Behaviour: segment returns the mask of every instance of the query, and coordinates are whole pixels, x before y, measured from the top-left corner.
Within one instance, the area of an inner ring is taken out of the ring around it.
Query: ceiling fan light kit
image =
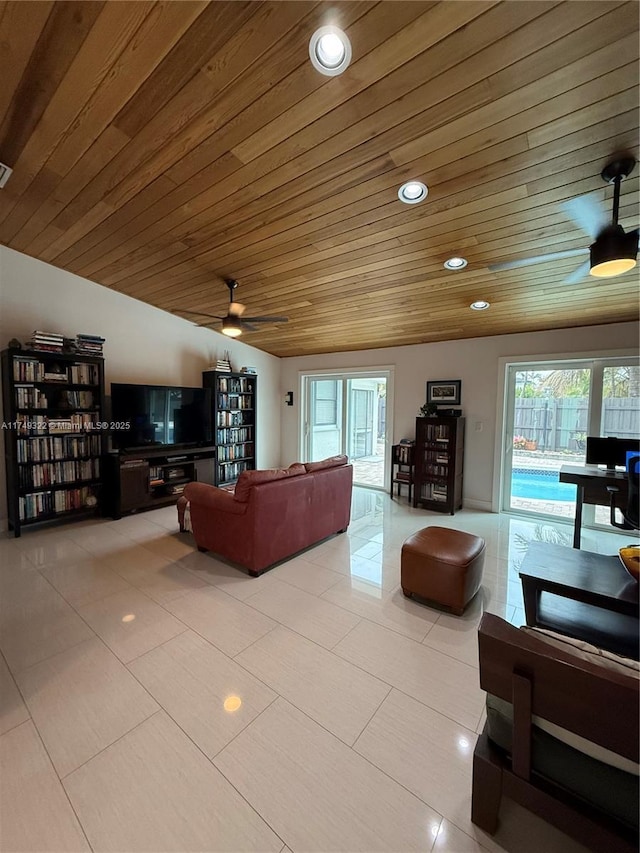
[[[613,161],[604,168],[601,175],[605,182],[614,184],[614,194],[612,224],[605,227],[590,247],[590,275],[601,278],[613,277],[624,273],[636,266],[638,249],[639,233],[637,229],[626,234],[618,223],[620,184],[634,169],[636,159],[629,157]]]

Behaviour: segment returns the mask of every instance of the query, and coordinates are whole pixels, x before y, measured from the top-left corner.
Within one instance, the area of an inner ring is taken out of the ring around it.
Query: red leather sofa
[[[333,534],[346,531],[350,520],[352,481],[352,467],[345,456],[338,456],[318,462],[302,464],[296,463],[288,468],[241,472],[234,493],[199,482],[189,483],[178,503],[180,530],[185,530],[185,513],[188,503],[191,528],[199,550],[212,551],[248,569],[251,576],[256,576],[275,563],[291,556]]]

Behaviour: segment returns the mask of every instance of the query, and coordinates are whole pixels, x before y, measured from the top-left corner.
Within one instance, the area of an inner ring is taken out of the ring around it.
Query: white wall
[[[282,359],[281,385],[284,390],[295,390],[295,405],[282,412],[281,464],[287,464],[299,457],[298,430],[300,419],[300,372],[322,369],[370,369],[382,365],[395,367],[393,424],[394,430],[393,441],[415,436],[415,418],[426,397],[426,380],[462,379],[462,407],[466,420],[464,499],[467,506],[490,509],[494,469],[495,439],[498,416],[498,395],[502,396],[499,359],[507,357],[530,356],[543,359],[551,355],[578,354],[589,356],[637,351],[640,327],[639,323],[624,323],[437,343]],[[482,432],[475,431],[476,422],[482,424]]]
[[[232,367],[254,366],[258,373],[258,466],[263,467],[277,466],[280,453],[280,417],[283,406],[280,390],[280,359],[210,330],[196,327],[189,322],[119,293],[0,245],[0,348],[5,348],[12,337],[24,343],[34,330],[52,330],[73,338],[77,333],[98,334],[107,339],[104,346],[106,393],[110,392],[110,382],[124,382],[194,386],[202,386],[201,374],[226,350],[230,350]],[[0,459],[0,525],[6,518],[6,497],[4,483],[4,446]]]

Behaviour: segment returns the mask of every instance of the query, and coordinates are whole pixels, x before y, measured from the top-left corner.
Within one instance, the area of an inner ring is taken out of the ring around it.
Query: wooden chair
[[[599,809],[569,788],[539,773],[532,757],[535,726],[534,715],[632,762],[638,763],[639,737],[639,683],[635,678],[581,659],[518,629],[492,614],[485,614],[479,627],[480,684],[485,691],[511,704],[513,713],[511,751],[499,747],[489,738],[489,722],[479,737],[474,754],[473,769],[472,821],[491,834],[496,831],[501,797],[507,796],[536,813],[593,850],[621,853],[637,851],[638,828]],[[632,774],[621,774],[633,781]],[[589,778],[597,786],[598,778]]]

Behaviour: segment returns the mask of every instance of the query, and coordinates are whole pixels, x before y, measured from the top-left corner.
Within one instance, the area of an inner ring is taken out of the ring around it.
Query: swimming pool
[[[560,483],[558,479],[558,472],[554,471],[534,469],[512,469],[511,493],[513,497],[551,501],[564,501],[575,502],[576,496],[576,485]]]

